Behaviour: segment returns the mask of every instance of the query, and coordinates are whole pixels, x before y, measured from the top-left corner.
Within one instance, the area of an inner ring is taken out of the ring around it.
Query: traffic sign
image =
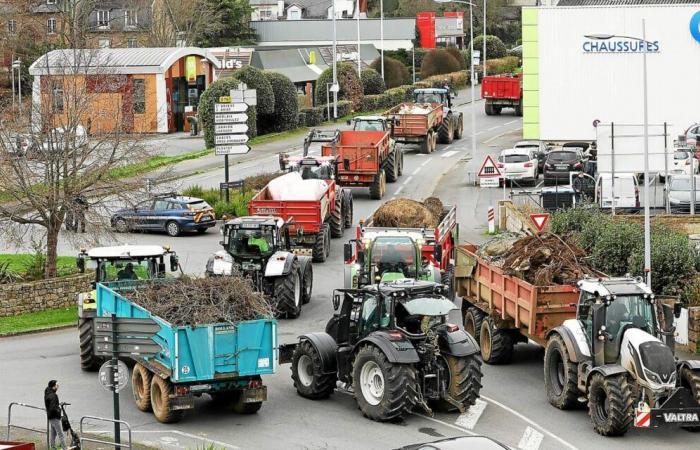
[[[244,180],[239,180],[235,181],[225,182],[220,183],[220,190],[229,189],[243,189],[244,185]]]
[[[501,177],[501,173],[498,168],[491,155],[487,155],[478,173],[478,177]]]
[[[219,113],[214,115],[214,123],[217,124],[240,123],[246,123],[248,119],[248,115],[244,113]]]
[[[244,103],[215,103],[215,108],[214,113],[227,113],[246,112],[248,109],[248,105]]]
[[[220,96],[218,100],[221,103],[231,103],[231,97],[229,96]]]
[[[120,392],[128,384],[129,372],[128,368],[124,362],[117,360],[116,386],[113,385],[112,380],[113,362],[112,360],[108,360],[99,368],[98,379],[100,383],[106,390],[111,391]]]
[[[248,89],[246,83],[240,83],[237,89],[232,89],[230,93],[233,103],[245,103],[248,105],[253,106],[257,105],[257,93],[256,89]]]
[[[248,129],[248,124],[215,124],[215,135],[228,134],[233,133],[247,133]],[[241,142],[247,142],[247,135],[241,134],[241,136],[245,136],[246,140]]]
[[[247,135],[243,134],[244,135],[238,134],[224,134],[220,135],[215,135],[215,146],[221,145],[236,144],[243,144],[248,141]]]
[[[215,145],[215,154],[221,156],[221,155],[244,154],[248,153],[250,151],[250,147],[246,144],[224,145],[219,145]]]
[[[533,223],[538,231],[541,232],[545,227],[547,223],[549,218],[549,214],[547,213],[533,213],[535,214],[530,214],[530,218]]]

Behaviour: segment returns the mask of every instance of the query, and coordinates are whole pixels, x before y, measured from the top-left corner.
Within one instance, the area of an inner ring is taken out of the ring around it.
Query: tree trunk
[[[45,266],[45,272],[44,277],[48,279],[57,276],[57,255],[58,237],[60,230],[60,225],[51,224],[47,229],[47,242]]]

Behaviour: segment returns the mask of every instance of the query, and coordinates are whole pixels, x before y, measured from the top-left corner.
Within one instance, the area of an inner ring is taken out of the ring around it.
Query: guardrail
[[[17,406],[29,409],[39,410],[43,412],[45,417],[46,409],[44,408],[35,406],[19,402],[11,402],[8,407],[7,432],[7,440],[10,441],[11,428],[21,429],[38,433],[46,433],[46,448],[49,449],[49,423],[47,419],[46,424],[46,429],[44,430],[16,425],[11,424],[12,410],[13,406]]]
[[[83,416],[80,420],[80,442],[82,447],[84,442],[89,442],[101,444],[105,444],[119,448],[125,448],[132,449],[132,431],[130,425],[125,421],[93,416]],[[102,422],[106,422],[114,424],[120,424],[125,426],[128,432],[128,444],[120,443],[101,440],[93,438],[88,438],[84,437],[84,432],[83,427],[86,419]]]

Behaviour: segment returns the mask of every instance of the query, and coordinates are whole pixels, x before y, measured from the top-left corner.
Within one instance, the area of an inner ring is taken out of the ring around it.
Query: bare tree
[[[222,21],[224,14],[208,0],[193,0],[189,3],[178,0],[161,0],[153,3],[153,17],[151,27],[147,34],[147,45],[151,47],[170,47],[178,45],[190,46],[198,44],[202,36],[215,34],[223,30],[224,25]]]

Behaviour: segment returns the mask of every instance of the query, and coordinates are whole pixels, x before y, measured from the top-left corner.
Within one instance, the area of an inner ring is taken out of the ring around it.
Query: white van
[[[616,173],[614,178],[615,200],[615,209],[635,209],[640,207],[639,188],[637,177],[632,173]],[[612,208],[613,202],[612,188],[613,188],[612,178],[610,173],[603,173],[599,175],[596,184],[596,202],[601,208],[606,209]]]

